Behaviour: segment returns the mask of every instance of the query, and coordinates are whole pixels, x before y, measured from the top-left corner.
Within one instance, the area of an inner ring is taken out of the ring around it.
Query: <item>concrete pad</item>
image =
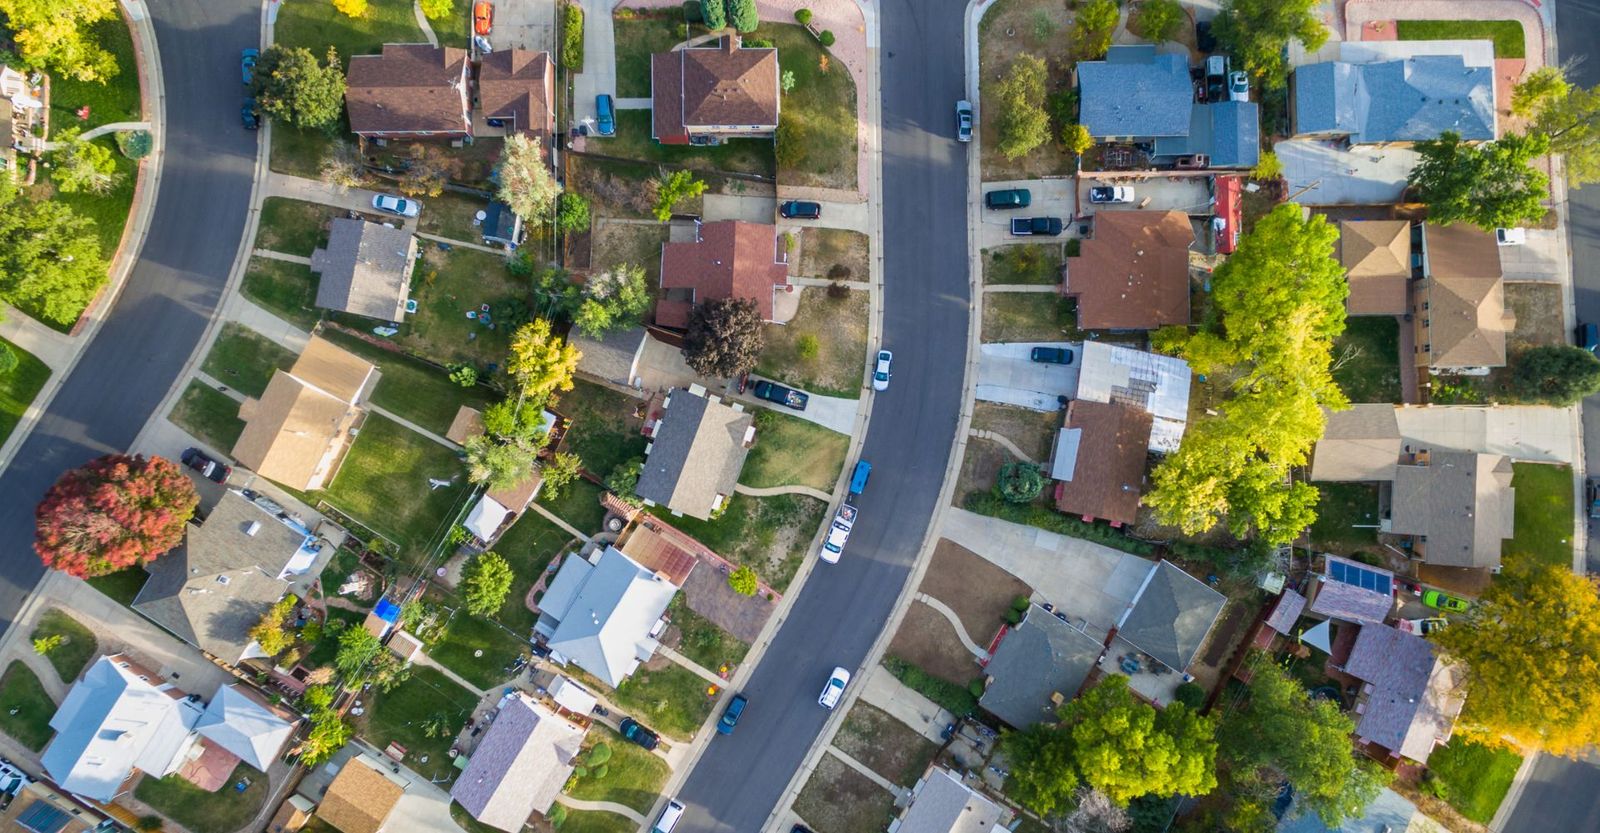
[[[1302,139],[1292,139],[1277,143],[1273,149],[1284,166],[1289,192],[1297,202],[1307,205],[1385,205],[1398,202],[1404,189],[1407,177],[1419,158],[1415,151],[1404,148],[1380,148],[1370,145],[1341,150],[1331,142]]]
[[[496,51],[517,48],[536,52],[545,51],[555,53],[555,27],[556,5],[555,0],[499,0],[495,4],[493,27],[489,39]]]
[[[1208,186],[1209,177],[1193,176],[1173,176],[1167,177],[1114,178],[1106,177],[1081,179],[1079,189],[1082,211],[1086,214],[1109,211],[1141,210],[1156,211],[1175,210],[1194,215],[1208,215],[1213,212],[1214,200]],[[1134,190],[1135,201],[1129,203],[1093,204],[1089,203],[1089,188],[1107,185],[1131,186]]]
[[[707,222],[730,220],[740,220],[753,223],[772,224],[776,218],[777,202],[772,196],[762,196],[706,193],[703,197],[703,219]]]
[[[1061,243],[1073,236],[1077,228],[1071,223],[1077,211],[1076,178],[1047,179],[985,182],[982,187],[983,193],[1014,188],[1027,188],[1031,195],[1031,206],[1025,209],[995,211],[984,209],[980,219],[979,244],[981,248],[1027,243]],[[1017,217],[1041,217],[1060,217],[1068,227],[1060,237],[1015,237],[1010,235],[1010,220]]]
[[[726,396],[730,399],[761,407],[770,407],[774,410],[808,421],[847,435],[853,433],[861,402],[857,399],[828,396],[807,392],[809,398],[805,411],[797,411],[781,407],[776,407],[755,398],[752,394],[754,383],[764,378],[751,374],[746,394],[739,395],[730,391]]]
[[[995,343],[980,345],[976,395],[981,400],[1016,405],[1046,412],[1059,409],[1059,396],[1074,397],[1078,388],[1080,344],[1056,342],[1026,342],[1022,343]],[[1076,352],[1073,365],[1061,365],[1033,362],[1028,357],[1035,346],[1068,347]]]
[[[1565,244],[1558,230],[1525,229],[1526,241],[1523,245],[1499,246],[1499,252],[1504,279],[1508,281],[1562,282],[1570,272],[1570,260],[1567,255]]]
[[[864,675],[860,699],[888,713],[932,742],[943,745],[942,731],[946,726],[955,721],[955,717],[918,693],[903,684],[880,665],[874,663]]]
[[[1520,461],[1572,464],[1576,458],[1578,450],[1569,409],[1543,406],[1502,406],[1494,408],[1463,406],[1398,407],[1396,415],[1403,442],[1410,445],[1452,449],[1471,452],[1504,454]]]

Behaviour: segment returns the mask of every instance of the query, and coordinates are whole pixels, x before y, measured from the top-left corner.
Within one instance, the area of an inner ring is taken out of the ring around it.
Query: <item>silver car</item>
[[[959,142],[971,142],[973,133],[973,105],[968,100],[961,100],[956,103],[957,127],[957,137]]]
[[[420,211],[420,203],[396,195],[375,195],[372,201],[372,205],[374,209],[388,213],[409,218],[416,218]]]
[[[892,351],[882,350],[877,354],[873,377],[873,390],[878,391],[886,391],[892,374],[890,370],[893,357]]]

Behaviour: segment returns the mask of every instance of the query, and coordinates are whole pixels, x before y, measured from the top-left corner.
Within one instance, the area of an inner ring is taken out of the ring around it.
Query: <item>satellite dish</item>
[[[475,214],[475,219],[480,223],[487,218],[486,211],[482,210],[478,210]]]

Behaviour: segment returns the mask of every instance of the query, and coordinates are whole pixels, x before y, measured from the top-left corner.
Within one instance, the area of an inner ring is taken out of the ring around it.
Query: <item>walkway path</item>
[[[307,266],[311,266],[311,261],[309,257],[289,254],[267,249],[255,248],[252,253],[256,256]]]
[[[437,36],[433,31],[426,16],[423,11],[421,5],[420,0],[414,0],[413,9],[414,16],[417,26],[422,32],[424,37],[431,47],[439,47],[439,42]]]
[[[799,494],[827,501],[832,501],[832,494],[812,487],[800,485],[793,485],[769,487],[752,487],[741,484],[735,484],[735,493],[759,497],[772,496],[788,494]]]
[[[636,824],[643,826],[648,822],[645,817],[633,809],[617,803],[580,800],[564,794],[556,796],[556,802],[572,809],[585,811],[606,812],[623,816]]]
[[[721,688],[727,686],[727,681],[713,672],[665,645],[660,645],[659,652],[675,663],[691,671],[708,682]]]
[[[943,744],[942,733],[945,727],[956,720],[955,716],[902,683],[880,665],[875,664],[865,671],[859,697],[864,701],[888,713],[932,742]]]
[[[79,134],[77,138],[85,141],[116,132],[133,131],[152,131],[152,124],[147,121],[136,121],[134,122],[119,122],[102,125]],[[62,142],[47,141],[42,144],[42,148],[47,151],[58,150],[66,144]]]
[[[899,786],[888,780],[836,746],[829,746],[828,753],[836,757],[850,768],[855,770],[895,796],[897,800],[909,796],[909,790]]]
[[[957,613],[938,598],[919,592],[915,595],[917,600],[924,603],[947,619],[953,627],[958,637],[966,649],[981,661],[989,659],[989,653],[970,638]]]
[[[487,691],[472,684],[450,669],[428,656],[425,652],[420,651],[412,657],[414,662],[437,670],[450,679],[480,697],[486,696]]]
[[[1048,285],[1036,284],[989,284],[983,286],[983,292],[988,293],[998,292],[1009,293],[1042,293],[1056,294],[1060,292],[1060,286],[1052,284]]]
[[[583,541],[588,542],[592,536],[583,533],[569,523],[535,501],[529,507],[577,538]]]
[[[507,255],[507,251],[475,243],[458,240],[427,233],[415,232],[416,237],[432,241],[479,251],[503,257]]]
[[[619,110],[632,109],[651,109],[653,105],[653,99],[649,98],[620,98],[614,100],[615,108]]]
[[[4,314],[0,324],[0,336],[12,342],[41,360],[56,373],[68,368],[82,344],[70,335],[54,329],[30,317],[8,304],[0,304]]]
[[[1000,445],[1020,461],[1037,464],[1039,462],[1033,460],[1008,438],[995,432],[979,429],[969,429],[969,435],[976,438],[991,441]]]

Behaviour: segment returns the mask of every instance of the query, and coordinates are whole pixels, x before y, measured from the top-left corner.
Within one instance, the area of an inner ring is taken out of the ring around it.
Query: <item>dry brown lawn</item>
[[[1075,302],[1052,293],[992,292],[984,294],[981,340],[985,342],[1009,342],[1079,340],[1083,333],[1076,328]]]
[[[975,492],[987,492],[994,486],[1001,466],[1016,459],[1008,451],[995,442],[969,437],[956,487],[952,496],[952,505],[961,506],[968,495]]]
[[[972,429],[991,431],[1006,437],[1034,460],[1042,462],[1049,457],[1057,431],[1063,422],[1060,412],[1042,412],[1020,407],[986,402],[977,402],[974,407]]]
[[[1552,283],[1530,282],[1506,282],[1505,287],[1505,304],[1516,317],[1516,327],[1508,334],[1507,351],[1512,354],[1532,347],[1566,343],[1566,334],[1562,325],[1562,297],[1560,287]]]
[[[758,373],[813,393],[859,399],[867,353],[869,293],[861,290],[851,291],[846,299],[831,298],[828,290],[820,287],[802,288],[797,315],[786,324],[769,324],[764,327],[765,346],[757,367]],[[816,341],[816,354],[808,359],[802,355],[801,344],[808,336]]]
[[[870,281],[868,237],[860,232],[836,229],[808,228],[801,233],[800,258],[797,275],[844,281]]]
[[[904,787],[913,787],[938,751],[938,746],[888,713],[861,700],[857,700],[832,744],[885,778]]]
[[[602,271],[624,263],[642,266],[651,284],[655,285],[659,280],[662,244],[668,240],[668,226],[664,224],[619,223],[601,219],[594,221],[591,268],[596,271]]]
[[[996,150],[999,138],[997,125],[998,101],[993,91],[996,82],[1006,75],[1017,55],[1030,54],[1046,59],[1048,70],[1047,93],[1071,88],[1070,61],[1066,47],[1072,16],[1065,0],[997,0],[983,17],[980,28],[982,178],[986,180],[1028,179],[1050,174],[1070,174],[1075,168],[1072,158],[1052,140],[1019,159],[1008,160]]]
[[[993,636],[1017,596],[1031,596],[1032,588],[1023,581],[975,553],[949,540],[939,540],[934,551],[932,562],[920,587],[920,591],[943,602],[953,609],[972,638],[979,642]]]
[[[894,796],[832,754],[824,754],[794,804],[793,809],[813,829],[821,833],[879,833],[887,827],[894,815]]]
[[[949,620],[926,604],[920,601],[912,603],[887,652],[934,676],[962,686],[983,673],[973,654],[962,644]],[[968,633],[974,641],[987,640],[993,633]]]

